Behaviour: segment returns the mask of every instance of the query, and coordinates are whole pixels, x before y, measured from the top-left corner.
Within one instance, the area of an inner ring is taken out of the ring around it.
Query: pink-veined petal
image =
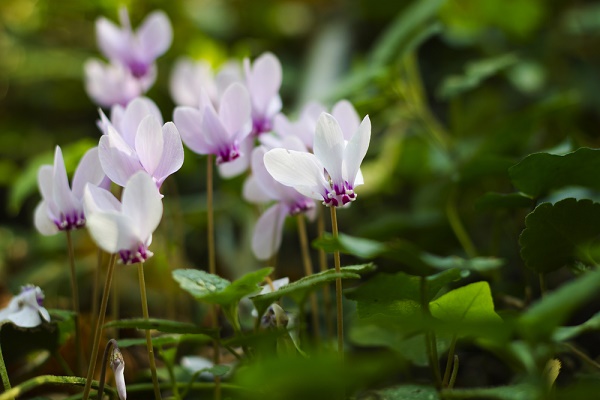
[[[202,130],[205,135],[207,142],[212,144],[214,146],[214,150],[220,149],[224,147],[230,146],[230,135],[223,125],[221,121],[213,108],[206,106],[204,110],[201,127]]]
[[[245,181],[243,185],[243,190],[242,192],[244,199],[252,203],[260,204],[270,202],[268,201],[274,200],[268,194],[264,192],[263,188],[259,185],[255,176],[251,175]]]
[[[153,115],[147,115],[140,124],[135,139],[135,148],[139,159],[146,172],[152,176],[154,176],[155,171],[161,160],[164,148],[164,140],[162,128],[160,124]]]
[[[122,61],[123,57],[126,53],[126,47],[128,42],[127,37],[128,34],[122,30],[115,24],[104,17],[100,17],[96,22],[96,37],[98,46],[103,54],[109,59],[115,61]]]
[[[282,80],[282,68],[280,63],[276,56],[271,53],[265,53],[255,60],[251,68],[246,68],[247,76],[246,78],[253,104],[257,112],[262,115],[266,114],[273,98],[278,95]]]
[[[342,164],[343,162],[345,144],[342,132],[337,122],[333,116],[326,113],[322,113],[317,123],[313,152],[325,168],[330,176],[333,183],[338,185],[343,184]]]
[[[241,131],[247,130],[247,125],[251,122],[250,117],[251,107],[250,98],[247,89],[239,83],[234,83],[226,89],[220,101],[219,114],[219,118],[229,134],[230,138],[237,134]]]
[[[161,221],[163,211],[162,198],[154,182],[150,176],[144,172],[138,172],[128,181],[123,192],[122,201],[122,213],[130,218],[140,236],[140,240],[144,242],[150,237]]]
[[[54,161],[53,184],[54,184],[53,191],[53,199],[59,211],[66,214],[78,209],[78,202],[71,190],[68,179],[61,150],[59,146],[56,145]]]
[[[114,211],[104,211],[100,212],[95,212],[88,216],[86,220],[86,226],[96,244],[103,250],[109,253],[114,254],[122,250],[128,250],[135,249],[140,243],[138,233],[133,225],[133,221],[127,216]]]
[[[252,249],[256,257],[260,260],[265,260],[271,257],[277,250],[281,243],[283,227],[287,211],[284,205],[279,203],[272,206],[261,215],[255,226],[252,242]]]
[[[173,120],[181,136],[182,141],[193,151],[198,154],[210,154],[214,149],[212,144],[207,141],[205,134],[201,129],[203,114],[198,109],[190,107],[185,106],[181,107],[175,107]]]
[[[171,45],[173,34],[171,24],[166,14],[161,11],[155,11],[148,16],[143,22],[141,26],[137,29],[136,34],[140,42],[144,56],[147,61],[152,61],[167,51]]]
[[[53,235],[59,232],[57,227],[50,217],[48,209],[45,201],[41,201],[37,206],[35,210],[34,217],[34,224],[37,230],[43,235],[48,236]]]
[[[360,122],[360,118],[353,105],[349,101],[345,100],[339,100],[334,106],[332,110],[332,115],[338,122],[343,134],[345,140],[349,141],[350,139],[358,129]]]
[[[368,149],[371,135],[371,124],[368,114],[363,120],[355,134],[351,138],[346,147],[344,153],[345,178],[349,183],[350,185],[354,185],[357,174]]]
[[[184,158],[184,151],[180,135],[176,127],[173,122],[168,122],[162,127],[164,142],[164,146],[161,160],[155,171],[154,176],[157,180],[157,184],[161,184],[167,177],[180,169],[183,164]]]
[[[121,211],[121,204],[111,192],[102,188],[88,184],[85,188],[83,200],[84,210],[86,217],[94,213],[110,211],[119,212]]]
[[[119,132],[126,142],[131,148],[135,148],[135,142],[139,127],[144,118],[149,115],[153,115],[161,126],[163,122],[162,116],[156,104],[150,99],[143,97],[139,97],[130,102],[125,109],[121,123],[118,127]]]
[[[127,152],[123,151],[117,146],[116,147],[114,138],[109,135],[105,135],[101,137],[98,148],[98,152],[102,168],[108,177],[115,183],[120,186],[124,186],[129,178],[136,172],[142,170],[142,166],[136,156]]]
[[[328,185],[324,178],[323,170],[323,166],[313,154],[283,149],[272,149],[265,154],[264,159],[265,166],[268,172],[279,182],[284,185],[293,187],[302,194],[313,199],[322,200]]]
[[[103,181],[105,174],[100,163],[98,152],[98,148],[94,147],[86,152],[80,161],[78,166],[74,174],[72,185],[73,189],[72,192],[77,199],[81,200],[83,196],[83,192],[86,184],[89,183],[93,185],[98,185]]]

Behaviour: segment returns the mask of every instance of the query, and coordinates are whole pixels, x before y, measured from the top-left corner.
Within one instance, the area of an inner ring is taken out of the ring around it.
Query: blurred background
[[[281,91],[285,113],[293,116],[306,101],[318,99],[329,106],[344,97],[352,101],[361,116],[369,113],[373,126],[372,142],[363,167],[366,184],[358,190],[360,200],[338,214],[342,233],[410,245],[440,256],[496,256],[504,259],[504,269],[486,277],[496,282],[499,291],[523,298],[529,277],[519,256],[518,236],[528,209],[518,206],[495,209],[479,202],[485,192],[513,192],[506,170],[530,152],[549,150],[559,154],[581,146],[597,147],[600,103],[600,5],[594,1],[508,0],[388,1],[358,0],[259,0],[87,1],[3,0],[0,6],[0,293],[6,299],[27,282],[43,287],[48,308],[69,308],[70,291],[65,236],[42,237],[33,229],[33,211],[40,198],[35,177],[40,164],[51,163],[55,145],[61,145],[70,173],[86,150],[97,143],[100,133],[96,125],[98,110],[83,90],[83,61],[100,55],[95,42],[94,22],[100,15],[117,22],[119,5],[127,5],[134,28],[151,11],[162,8],[169,16],[175,33],[171,49],[158,60],[158,79],[147,95],[159,105],[165,120],[171,120],[174,105],[169,93],[169,75],[176,59],[181,56],[208,60],[216,67],[232,58],[254,57],[271,50],[283,63],[284,79]],[[151,316],[194,319],[189,300],[170,279],[172,268],[206,267],[205,159],[187,151],[183,168],[165,182],[165,215],[151,248],[155,256],[146,266]],[[260,210],[240,199],[243,177],[216,180],[218,270],[230,279],[266,264],[257,261],[250,250],[250,237]],[[97,252],[85,229],[74,233],[82,308],[89,311]],[[289,220],[277,262],[276,276],[301,277],[302,271],[294,220]],[[139,316],[139,293],[126,288],[137,283],[135,268],[119,268],[114,279],[121,301],[120,316]],[[379,260],[380,270],[403,269],[395,262]],[[316,226],[309,225],[310,240],[316,238]],[[357,262],[347,256],[343,264]]]

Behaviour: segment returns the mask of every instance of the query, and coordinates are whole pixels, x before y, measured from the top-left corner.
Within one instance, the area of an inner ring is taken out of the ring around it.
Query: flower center
[[[270,132],[272,129],[272,125],[271,121],[265,118],[261,117],[256,119],[253,118],[252,125],[252,130],[251,134],[255,137],[259,136],[263,133]]]
[[[331,206],[335,207],[342,206],[355,200],[357,196],[352,187],[346,180],[343,185],[331,184],[331,191],[326,190],[323,203],[326,206],[331,207]]]
[[[314,208],[314,203],[312,200],[308,199],[303,199],[297,201],[291,205],[289,206],[288,211],[289,215],[293,216],[307,211],[313,208]]]
[[[216,161],[217,165],[228,162],[230,162],[240,157],[241,154],[239,150],[239,146],[236,142],[229,147],[222,149],[220,149],[218,154],[216,154]]]
[[[138,263],[143,262],[149,258],[154,254],[148,250],[146,245],[140,243],[136,250],[120,250],[119,254],[121,258],[121,262],[126,265]]]
[[[142,77],[146,75],[149,69],[149,65],[143,62],[141,62],[136,60],[132,60],[128,62],[128,67],[134,77],[138,78]]]
[[[68,230],[78,229],[84,226],[86,221],[83,211],[73,211],[67,214],[61,213],[59,218],[53,221],[59,230],[63,231]]]

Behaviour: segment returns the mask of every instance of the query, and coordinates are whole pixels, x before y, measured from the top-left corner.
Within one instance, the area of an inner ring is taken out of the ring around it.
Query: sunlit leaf
[[[447,399],[476,399],[499,400],[523,400],[540,399],[542,394],[540,388],[530,384],[522,384],[518,385],[504,386],[485,388],[480,388],[458,389],[446,390],[442,392],[442,398]]]
[[[145,330],[155,330],[167,333],[190,334],[202,334],[210,336],[215,336],[215,329],[210,329],[200,328],[193,324],[161,319],[151,318],[147,319],[141,318],[134,318],[132,319],[123,319],[109,322],[104,325],[104,328],[136,329]]]

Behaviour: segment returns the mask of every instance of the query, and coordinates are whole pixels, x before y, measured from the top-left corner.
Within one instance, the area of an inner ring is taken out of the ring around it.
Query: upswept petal
[[[147,115],[140,124],[135,139],[135,148],[139,159],[146,172],[154,177],[154,173],[162,158],[164,146],[164,141],[162,127],[153,115]]]
[[[97,104],[104,107],[110,107],[116,104],[126,104],[131,100],[141,94],[151,86],[155,79],[155,75],[150,74],[144,78],[143,84],[139,81],[121,64],[107,64],[96,59],[86,60],[84,65],[85,77],[85,85],[86,91],[91,99]]]
[[[123,192],[122,199],[122,210],[123,214],[129,217],[139,233],[139,238],[144,244],[159,224],[161,220],[163,211],[162,198],[152,178],[146,172],[138,172],[128,181]]]
[[[162,128],[164,143],[162,158],[154,173],[154,177],[159,185],[170,175],[179,170],[183,164],[184,158],[184,151],[180,135],[176,127],[173,122],[167,122]]]
[[[181,136],[182,141],[194,152],[200,154],[208,154],[212,151],[213,147],[206,139],[205,135],[201,128],[202,125],[203,113],[195,108],[185,106],[175,107],[173,118],[175,124]]]
[[[345,100],[339,100],[334,106],[332,110],[332,115],[338,122],[342,131],[345,140],[348,141],[354,134],[358,128],[360,123],[360,118],[353,105],[349,101]]]
[[[8,315],[7,319],[16,325],[23,328],[30,328],[35,327],[41,324],[42,320],[37,310],[33,308],[29,307],[24,307],[19,311]]]
[[[94,213],[99,212],[111,211],[120,212],[121,210],[121,204],[111,192],[93,185],[86,185],[83,199],[84,209],[86,217]]]
[[[53,191],[53,199],[57,207],[60,212],[68,212],[79,209],[78,202],[71,190],[68,179],[61,150],[59,146],[56,146],[54,160],[53,183],[54,186]]]
[[[244,136],[244,132],[248,135],[251,127],[247,124],[251,123],[250,117],[251,107],[250,98],[247,89],[239,83],[234,83],[226,89],[220,101],[219,112],[219,117],[223,125],[231,137],[235,137],[239,139]]]
[[[199,103],[199,94],[202,89],[206,90],[212,102],[218,101],[218,96],[217,89],[210,64],[203,60],[194,61],[186,56],[177,60],[171,72],[169,88],[171,96],[177,105],[184,106],[197,107]]]
[[[147,61],[152,61],[159,56],[165,53],[171,45],[172,41],[173,33],[170,21],[165,13],[161,11],[155,11],[145,18],[141,26],[137,29],[136,33],[141,45],[143,54],[145,55]]]
[[[139,236],[134,227],[132,220],[127,216],[114,211],[104,211],[93,213],[86,218],[86,225],[93,239],[100,248],[109,253],[116,253],[124,249],[132,249],[139,245],[140,240]],[[88,198],[84,194],[84,199]]]
[[[103,54],[109,59],[115,61],[120,60],[126,52],[127,38],[127,33],[122,31],[118,26],[104,17],[100,17],[96,22],[96,37],[98,46]]]
[[[263,145],[253,149],[251,163],[252,173],[256,180],[258,185],[261,187],[263,192],[268,195],[269,198],[273,200],[281,200],[280,192],[279,189],[281,186],[270,174],[265,167],[264,156],[267,152],[267,150]]]
[[[221,121],[212,107],[205,107],[201,125],[201,128],[205,136],[207,142],[213,146],[213,151],[220,149],[229,145],[229,141],[231,138],[230,134],[224,127]]]
[[[99,185],[105,177],[105,174],[100,163],[98,152],[98,148],[94,147],[86,152],[80,161],[73,178],[72,185],[72,190],[73,194],[77,199],[82,200],[84,188],[87,183],[94,185]]]
[[[255,176],[251,175],[245,181],[243,185],[243,189],[242,193],[244,198],[249,202],[259,204],[266,203],[273,200],[267,193],[266,194],[260,185],[259,185]]]
[[[344,150],[345,144],[342,132],[338,123],[333,116],[327,113],[322,113],[317,123],[313,150],[315,155],[326,169],[334,184],[343,184],[342,165],[344,154]]]
[[[282,82],[282,68],[280,63],[276,56],[271,53],[265,53],[255,60],[251,68],[246,68],[246,79],[250,92],[254,108],[258,113],[263,114],[267,112],[273,97],[277,96]]]
[[[357,174],[368,149],[371,135],[371,124],[368,114],[363,120],[355,134],[351,138],[346,147],[344,153],[344,158],[345,178],[350,185],[354,185]]]
[[[261,215],[255,226],[252,241],[252,249],[256,257],[260,260],[266,260],[275,254],[281,243],[283,228],[287,211],[285,205],[278,203],[271,207]]]
[[[38,171],[37,180],[38,178],[38,186],[43,199],[47,201],[53,201],[53,182],[54,168],[50,165],[42,165]]]
[[[324,178],[323,166],[313,154],[278,148],[268,151],[264,157],[264,163],[267,170],[276,180],[284,185],[293,187],[302,194],[313,199],[322,200],[325,193],[325,189],[328,185]]]
[[[151,100],[145,97],[140,97],[132,100],[125,109],[120,125],[116,125],[117,129],[126,142],[131,148],[135,148],[135,140],[138,129],[141,123],[146,116],[151,115],[155,116],[161,126],[163,122],[161,113],[155,103]]]
[[[102,168],[108,177],[115,183],[120,186],[125,186],[128,179],[130,177],[136,172],[142,170],[142,166],[136,156],[126,152],[122,151],[119,147],[115,146],[115,140],[109,135],[105,135],[100,138],[98,149],[99,158]]]
[[[47,205],[45,201],[41,201],[37,206],[35,210],[34,217],[34,224],[37,230],[43,235],[48,236],[53,235],[59,232],[59,231],[55,223],[50,219],[48,210]]]

